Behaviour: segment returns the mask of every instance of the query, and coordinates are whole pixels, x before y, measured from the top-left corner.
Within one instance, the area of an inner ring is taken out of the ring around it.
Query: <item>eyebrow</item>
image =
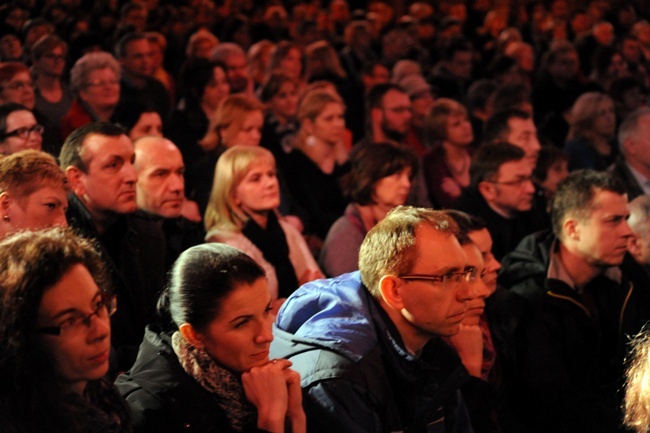
[[[61,311],[54,315],[50,320],[53,320],[64,316],[68,314],[79,312],[80,312],[80,310],[76,308],[72,307]],[[98,297],[101,297],[101,291],[98,290],[94,297],[93,297],[91,302],[95,302],[95,299],[96,301]]]

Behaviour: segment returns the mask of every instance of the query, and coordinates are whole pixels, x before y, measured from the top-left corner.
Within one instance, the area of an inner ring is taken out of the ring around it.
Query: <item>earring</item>
[[[10,219],[9,215],[5,215],[4,214],[3,219],[5,222],[9,222],[10,220]]]
[[[305,144],[308,146],[312,147],[316,145],[316,138],[315,136],[310,134],[305,140]]]

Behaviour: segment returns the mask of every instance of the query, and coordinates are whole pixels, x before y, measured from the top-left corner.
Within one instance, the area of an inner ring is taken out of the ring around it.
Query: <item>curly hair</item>
[[[63,389],[37,330],[38,313],[44,293],[59,281],[73,266],[80,264],[87,268],[100,289],[105,293],[111,292],[104,264],[94,246],[90,242],[75,235],[70,229],[57,227],[40,231],[18,233],[3,240],[0,244],[0,426],[19,431],[81,431],[83,422],[76,415],[96,411],[98,407],[90,407],[90,402],[69,395],[69,390]],[[88,392],[102,387],[101,380],[89,382]]]

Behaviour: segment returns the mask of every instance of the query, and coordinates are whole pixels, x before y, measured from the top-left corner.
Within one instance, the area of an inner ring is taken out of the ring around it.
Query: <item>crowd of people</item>
[[[649,356],[650,280],[650,6],[643,1],[567,0],[444,0],[426,1],[351,0],[263,2],[134,0],[130,1],[18,0],[0,4],[0,430],[10,432],[176,432],[180,431],[558,433],[650,432]]]

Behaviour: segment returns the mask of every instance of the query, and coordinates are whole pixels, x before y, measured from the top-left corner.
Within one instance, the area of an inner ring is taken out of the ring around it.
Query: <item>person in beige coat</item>
[[[300,232],[291,225],[283,221],[277,210],[280,200],[280,192],[277,178],[275,161],[271,152],[261,147],[243,146],[234,146],[222,154],[216,166],[213,185],[204,220],[207,233],[205,241],[225,243],[241,250],[254,259],[265,270],[272,299],[279,299],[279,303],[302,284],[323,276]]]

